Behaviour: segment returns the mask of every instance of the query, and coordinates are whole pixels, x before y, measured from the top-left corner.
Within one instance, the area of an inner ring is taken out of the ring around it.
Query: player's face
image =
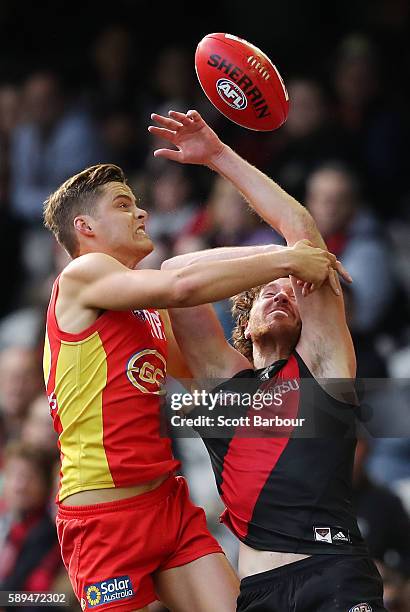
[[[290,334],[295,337],[300,334],[301,325],[301,321],[294,292],[289,278],[282,278],[274,281],[264,286],[259,295],[255,300],[252,307],[247,328],[247,333],[250,338],[254,339],[266,334],[275,334],[275,336],[282,333]]]
[[[100,245],[105,246],[109,254],[121,256],[129,253],[141,259],[153,250],[153,244],[145,230],[145,225],[148,215],[146,211],[138,207],[134,194],[128,186],[118,182],[112,182],[106,184],[96,206],[97,211],[93,220],[93,229]]]

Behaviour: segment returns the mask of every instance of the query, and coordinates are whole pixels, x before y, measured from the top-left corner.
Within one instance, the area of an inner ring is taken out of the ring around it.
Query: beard
[[[297,344],[300,337],[301,329],[302,325],[300,320],[292,321],[276,319],[268,323],[264,318],[263,320],[255,321],[251,330],[251,339],[253,343],[262,344],[270,344],[279,342],[282,344],[289,346],[290,351],[294,349]]]

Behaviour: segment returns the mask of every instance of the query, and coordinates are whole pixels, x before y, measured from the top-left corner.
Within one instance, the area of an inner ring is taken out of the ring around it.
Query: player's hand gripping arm
[[[154,155],[180,162],[206,165],[233,183],[259,215],[275,229],[283,235],[289,246],[303,239],[307,239],[315,246],[325,248],[325,244],[309,212],[268,177],[245,161],[222,142],[195,110],[186,114],[170,111],[169,118],[156,115],[151,116],[161,127],[150,126],[150,132],[163,138],[168,142],[176,146],[178,150],[161,149],[155,151]],[[302,301],[302,288],[294,285],[303,324],[301,338],[298,349],[307,363],[317,376],[354,376],[356,364],[352,342],[346,323],[342,296],[335,296],[328,283]],[[320,354],[321,366],[315,368]],[[338,280],[334,274],[334,282],[338,284]]]
[[[302,243],[294,248],[262,253],[236,259],[194,263],[190,266],[169,270],[130,270],[112,257],[99,253],[87,254],[76,259],[67,266],[61,278],[61,284],[66,295],[71,291],[72,295],[83,308],[106,310],[122,310],[151,307],[160,308],[193,306],[223,299],[249,288],[292,273],[306,282],[313,282],[321,285],[327,278],[329,266],[336,266],[336,258],[325,250],[312,248]]]

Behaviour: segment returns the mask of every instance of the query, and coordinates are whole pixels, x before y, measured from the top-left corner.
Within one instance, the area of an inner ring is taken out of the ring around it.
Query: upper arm
[[[93,253],[82,256],[70,263],[63,273],[61,286],[64,291],[65,297],[72,297],[83,309],[110,310],[124,310],[140,308],[166,308],[172,300],[174,294],[173,271],[145,270],[131,270],[110,256],[100,253]]]
[[[208,304],[194,307],[170,310],[170,314],[172,325],[176,339],[190,370],[194,377],[213,378],[225,378],[230,377],[239,371],[250,367],[248,360],[231,346],[226,339],[221,325],[212,306]]]
[[[306,297],[302,296],[301,289],[292,281],[302,322],[302,331],[297,347],[299,353],[312,373],[317,377],[354,378],[356,373],[356,364],[354,348],[346,320],[343,297],[335,295],[327,281],[322,287]]]
[[[302,297],[301,288],[297,286],[296,281],[292,279],[293,286],[302,322],[302,330],[297,349],[302,358],[312,373],[318,377],[354,378],[356,374],[356,362],[355,353],[351,336],[346,320],[343,296],[339,281],[340,296],[336,296],[327,280],[321,287],[306,297]],[[307,239],[316,247],[327,249],[326,245],[311,215],[306,210],[305,222],[300,219],[298,224],[294,224],[293,230],[285,237],[290,247],[298,240]]]

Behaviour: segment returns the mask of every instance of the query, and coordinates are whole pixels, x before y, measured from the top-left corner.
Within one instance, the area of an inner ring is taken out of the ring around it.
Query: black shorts
[[[315,555],[308,558],[281,567],[244,578],[241,583],[237,607],[237,612],[386,612],[383,603],[383,587],[382,580],[374,563],[368,558],[343,555]]]

